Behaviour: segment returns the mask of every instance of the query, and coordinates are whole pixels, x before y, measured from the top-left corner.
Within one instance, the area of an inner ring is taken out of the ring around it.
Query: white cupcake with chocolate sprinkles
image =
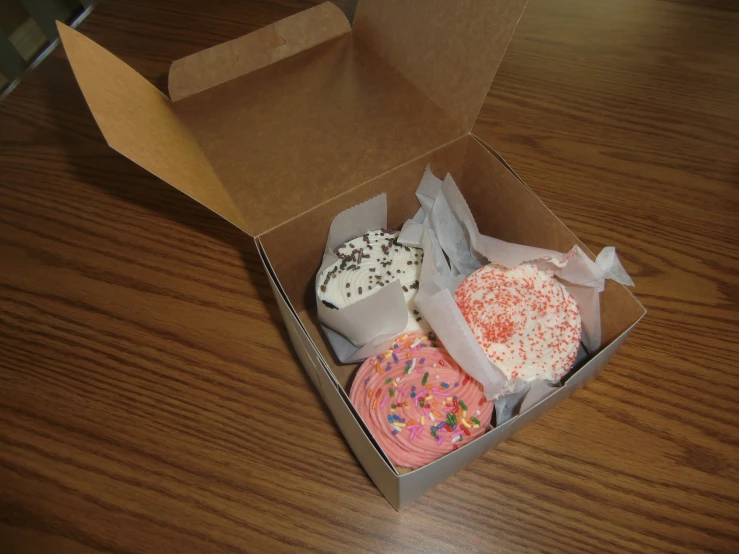
[[[329,308],[338,309],[344,308],[377,292],[383,287],[396,280],[400,281],[408,310],[408,322],[404,332],[428,332],[430,328],[417,309],[414,301],[418,288],[423,256],[423,249],[396,243],[399,232],[382,229],[368,232],[339,246],[335,251],[339,259],[320,274],[317,279],[318,299]]]

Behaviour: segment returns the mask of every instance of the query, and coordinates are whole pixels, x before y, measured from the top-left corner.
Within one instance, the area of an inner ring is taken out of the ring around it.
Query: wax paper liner
[[[562,281],[577,302],[583,324],[583,343],[589,352],[597,351],[601,341],[599,295],[604,289],[607,277],[633,287],[632,281],[620,263],[612,247],[605,248],[594,262],[576,245],[566,253],[510,243],[481,234],[464,198],[450,175],[441,181],[427,168],[416,193],[422,208],[404,227],[399,240],[408,244],[419,241],[425,253],[416,305],[446,348],[464,370],[481,383],[488,399],[499,399],[507,395],[519,395],[511,398],[514,404],[532,405],[533,398],[526,398],[527,389],[543,397],[551,393],[550,386],[543,387],[534,382],[526,383],[520,379],[509,381],[503,372],[489,360],[478,343],[453,299],[453,293],[465,277],[489,262],[512,268],[527,261],[550,271]]]
[[[338,310],[325,306],[316,295],[318,318],[323,327],[326,336],[338,359],[343,363],[359,361],[389,349],[393,339],[406,328],[408,317],[407,308],[400,281],[396,280],[383,287],[377,292],[349,306]],[[363,203],[343,211],[334,219],[330,228],[322,263],[316,278],[328,267],[339,259],[335,252],[337,247],[370,231],[387,228],[387,202],[386,195],[382,194]]]

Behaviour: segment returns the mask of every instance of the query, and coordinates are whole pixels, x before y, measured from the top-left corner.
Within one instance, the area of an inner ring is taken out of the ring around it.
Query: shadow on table
[[[47,60],[49,67],[38,74],[38,84],[52,121],[43,140],[56,146],[63,145],[69,167],[79,181],[100,189],[109,195],[136,205],[187,228],[215,239],[239,252],[246,272],[245,278],[253,283],[261,301],[266,305],[271,321],[279,330],[280,334],[297,361],[298,357],[290,340],[253,239],[217,215],[114,151],[107,145],[87,106],[66,59],[60,56]],[[307,373],[300,371],[307,389],[313,386]],[[329,416],[328,408],[321,402],[321,409]],[[333,418],[327,418],[335,426]]]
[[[273,323],[279,327],[284,339],[288,342],[287,334],[253,240],[246,234],[206,208],[111,149],[106,143],[87,106],[66,59],[49,59],[43,73],[39,72],[37,82],[43,94],[49,116],[54,120],[43,138],[45,142],[63,146],[69,167],[79,181],[103,190],[107,194],[136,205],[178,224],[222,242],[240,253],[248,278],[255,286],[260,298],[266,305]]]

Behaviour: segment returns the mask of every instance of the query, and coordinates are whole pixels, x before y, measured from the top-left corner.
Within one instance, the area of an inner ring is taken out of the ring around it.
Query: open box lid
[[[240,38],[173,62],[169,78],[171,100],[119,59],[75,31],[59,23],[61,38],[78,82],[96,120],[111,147],[254,237],[372,178],[470,132],[527,0],[365,0],[358,5],[353,32],[341,11],[330,3],[322,4]]]

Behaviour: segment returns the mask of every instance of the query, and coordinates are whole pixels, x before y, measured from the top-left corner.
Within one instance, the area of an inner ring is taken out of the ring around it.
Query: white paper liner
[[[420,213],[404,227],[401,237],[410,241],[418,235],[418,225],[424,226],[424,232],[421,240],[425,253],[416,305],[446,348],[464,370],[481,383],[488,399],[497,399],[509,394],[524,393],[525,389],[542,387],[525,384],[522,380],[508,381],[503,372],[489,360],[478,343],[453,299],[453,293],[464,278],[487,263],[493,263],[510,268],[525,262],[535,263],[539,268],[550,270],[559,277],[577,302],[583,325],[583,343],[590,352],[596,351],[600,346],[601,335],[600,324],[599,293],[604,290],[606,277],[633,286],[632,282],[611,247],[605,248],[594,262],[576,245],[566,253],[510,243],[480,234],[476,223],[464,198],[450,175],[441,181],[427,169],[416,192],[424,217]]]
[[[480,234],[467,204],[450,174],[443,181],[435,177],[427,167],[416,193],[421,207],[412,220],[408,220],[401,231],[397,242],[424,248],[424,256],[415,303],[445,347],[462,368],[480,383],[489,399],[500,399],[499,424],[517,414],[517,410],[533,405],[556,390],[556,384],[542,381],[527,383],[520,379],[510,383],[502,371],[491,362],[477,342],[454,300],[453,293],[465,277],[488,262],[512,268],[524,262],[533,262],[543,269],[548,269],[561,279],[577,303],[583,323],[583,343],[591,353],[599,348],[601,340],[599,298],[607,277],[633,287],[632,281],[617,258],[614,247],[605,247],[593,263],[577,245],[566,253],[509,243]],[[316,296],[319,321],[336,356],[343,363],[357,362],[387,350],[407,325],[407,308],[399,281],[394,281],[376,293],[340,310],[328,308]],[[368,232],[387,227],[387,197],[383,194],[340,213],[332,222],[319,275],[338,259],[334,251],[339,246]]]
[[[358,361],[387,350],[392,343],[392,339],[404,330],[408,321],[408,312],[400,281],[395,280],[375,293],[339,310],[330,308],[323,304],[316,294],[318,317],[323,326],[327,338],[338,359],[343,363]],[[387,228],[387,196],[383,194],[346,210],[337,215],[331,225],[322,263],[316,278],[322,274],[324,270],[339,259],[335,252],[337,247],[370,231]]]

